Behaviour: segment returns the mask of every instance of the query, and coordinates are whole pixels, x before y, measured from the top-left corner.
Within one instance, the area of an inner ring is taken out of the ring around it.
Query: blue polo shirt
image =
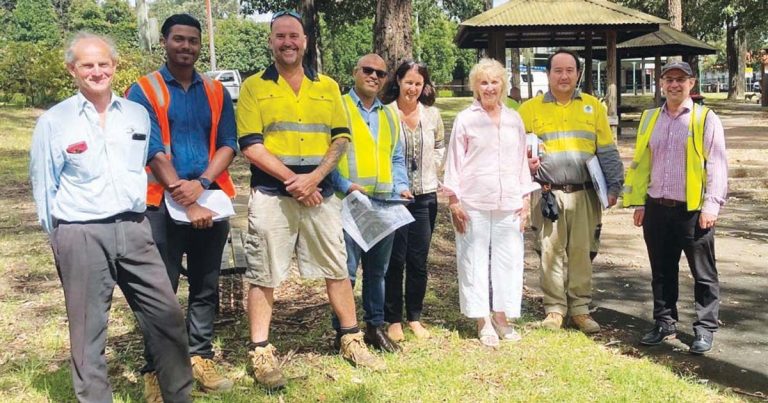
[[[193,81],[187,91],[175,79],[164,64],[159,71],[164,79],[170,95],[170,103],[168,111],[168,117],[171,133],[171,144],[172,162],[180,179],[196,179],[203,173],[209,164],[209,153],[211,118],[211,113],[202,79],[197,72],[193,72]],[[138,84],[134,83],[131,87],[127,98],[144,106],[150,115],[151,130],[147,161],[151,161],[156,154],[165,150],[157,117],[152,107]],[[225,89],[223,107],[218,128],[216,150],[226,146],[237,152],[237,136],[233,105],[229,94]]]

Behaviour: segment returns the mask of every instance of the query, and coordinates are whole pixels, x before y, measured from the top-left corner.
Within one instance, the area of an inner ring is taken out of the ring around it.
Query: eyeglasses
[[[692,77],[685,76],[683,77],[662,77],[662,79],[666,84],[670,85],[674,83],[681,84],[683,84],[691,78]]]
[[[362,72],[366,75],[371,75],[375,73],[378,78],[381,79],[386,78],[388,74],[388,72],[370,67],[366,66],[362,66],[361,68]]]
[[[271,27],[275,20],[281,17],[285,16],[289,16],[294,18],[298,20],[303,26],[303,22],[301,14],[293,10],[282,10],[273,14],[270,23],[270,27]]]

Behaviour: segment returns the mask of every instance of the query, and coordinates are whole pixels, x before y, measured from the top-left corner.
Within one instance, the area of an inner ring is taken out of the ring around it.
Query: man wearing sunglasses
[[[385,60],[375,54],[368,54],[359,59],[353,71],[355,87],[342,97],[348,123],[351,130],[352,141],[345,155],[341,158],[337,171],[333,174],[335,190],[343,194],[358,191],[375,200],[389,200],[395,197],[411,199],[403,149],[399,140],[400,126],[398,111],[393,107],[385,105],[377,98],[387,76]],[[384,328],[385,277],[393,245],[394,233],[387,236],[365,251],[345,232],[344,236],[347,254],[347,267],[350,279],[354,286],[358,265],[362,263],[363,286],[362,297],[365,314],[366,329],[364,340],[369,345],[386,352],[395,352],[400,348],[388,335]],[[334,325],[338,330],[338,322],[334,317]]]
[[[712,349],[714,332],[718,330],[719,294],[719,283],[714,250],[714,228],[720,208],[725,204],[727,189],[727,162],[723,127],[720,120],[713,111],[692,101],[690,93],[696,82],[690,64],[683,62],[670,62],[662,68],[661,83],[667,101],[662,107],[646,110],[641,118],[632,165],[628,172],[623,201],[625,207],[634,206],[634,224],[642,227],[651,266],[655,327],[642,337],[640,343],[644,345],[657,345],[676,336],[679,261],[682,251],[686,256],[694,281],[695,308],[697,319],[693,324],[695,338],[689,349],[691,354],[705,354]]]
[[[276,389],[286,385],[273,348],[268,339],[275,290],[289,275],[292,258],[296,257],[299,273],[305,278],[324,278],[330,303],[339,320],[340,354],[355,365],[379,370],[384,368],[384,362],[369,352],[357,324],[353,292],[348,277],[339,199],[334,197],[330,176],[351,139],[338,84],[330,78],[301,65],[307,41],[300,15],[294,12],[280,12],[273,15],[269,43],[275,62],[265,70],[247,79],[243,85],[236,116],[241,151],[251,164],[251,193],[249,201],[248,233],[246,239],[247,279],[250,283],[248,302],[251,344],[249,350],[254,379],[268,389]]]

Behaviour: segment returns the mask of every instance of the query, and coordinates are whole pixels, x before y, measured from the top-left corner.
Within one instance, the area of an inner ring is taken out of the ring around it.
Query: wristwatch
[[[202,189],[208,190],[210,187],[212,183],[209,179],[202,177],[200,177],[196,179],[201,185],[204,188]]]

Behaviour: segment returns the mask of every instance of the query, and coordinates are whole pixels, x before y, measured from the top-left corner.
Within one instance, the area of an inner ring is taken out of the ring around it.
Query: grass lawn
[[[383,356],[389,369],[379,374],[352,368],[332,351],[329,310],[321,283],[293,279],[278,292],[271,338],[281,355],[283,370],[292,379],[285,391],[269,394],[255,386],[247,373],[247,319],[242,315],[222,315],[217,329],[216,360],[237,385],[231,393],[210,396],[195,392],[196,400],[204,402],[403,401],[441,402],[446,401],[738,401],[738,397],[715,389],[648,359],[633,356],[630,349],[611,343],[610,334],[591,338],[571,330],[554,333],[532,328],[529,324],[541,316],[540,301],[526,297],[523,308],[524,316],[517,322],[525,338],[517,344],[503,344],[497,351],[482,347],[475,338],[474,324],[459,314],[452,232],[445,209],[441,210],[430,259],[431,276],[424,317],[434,336],[429,340],[416,340],[407,332],[402,354]],[[27,178],[28,153],[32,127],[40,111],[0,107],[0,172],[5,186],[0,199],[0,320],[0,402],[74,402],[68,363],[68,333],[62,293],[47,242],[36,221]],[[138,371],[142,364],[142,340],[131,312],[119,291],[115,292],[107,351],[109,371],[117,402],[141,402],[142,383]],[[470,102],[470,98],[437,100],[448,124]],[[234,168],[236,178],[245,178],[246,165],[239,161]]]

